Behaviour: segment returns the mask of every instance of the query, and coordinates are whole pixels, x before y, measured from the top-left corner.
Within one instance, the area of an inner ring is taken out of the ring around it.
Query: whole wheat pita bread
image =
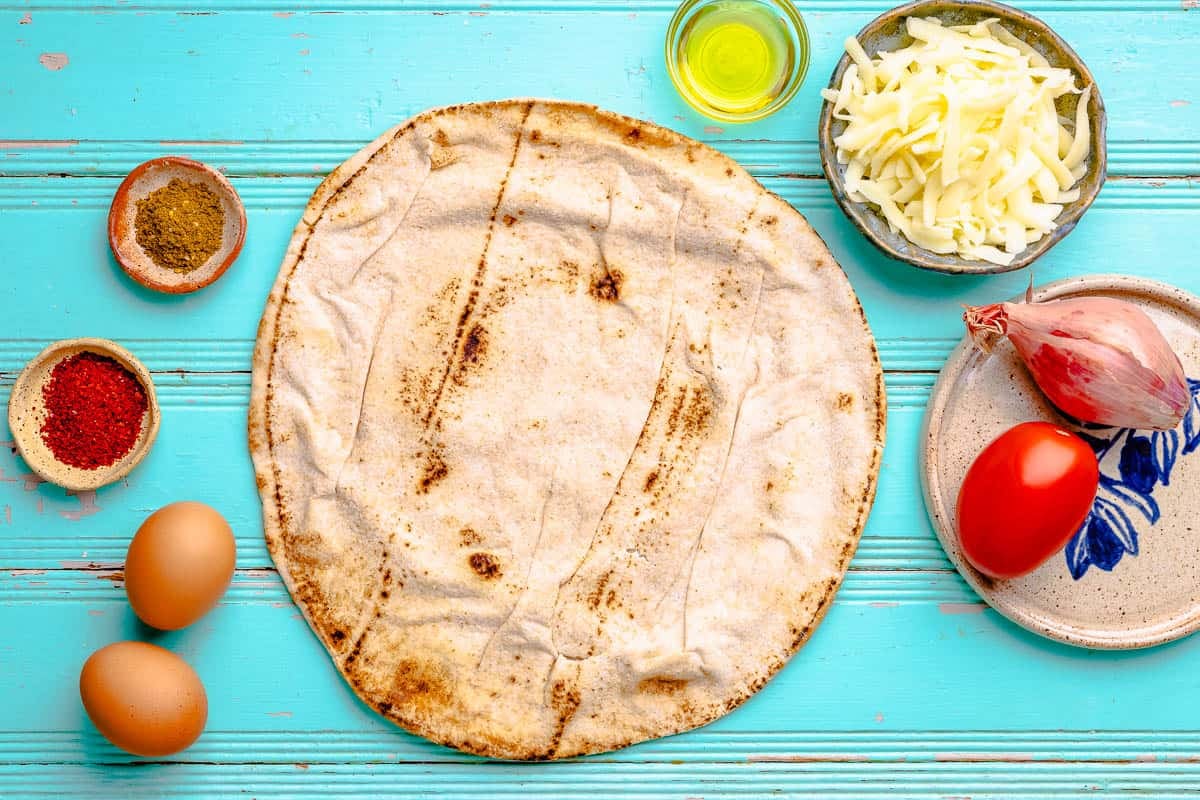
[[[389,131],[333,173],[315,193],[295,233],[263,316],[255,353],[249,429],[270,551],[290,591],[342,674],[365,702],[409,731],[466,751],[509,759],[547,759],[604,751],[703,725],[727,713],[763,686],[811,634],[837,589],[871,506],[884,433],[884,392],[874,344],[855,294],[822,242],[800,215],[723,155],[673,132],[579,104],[519,100],[435,109]]]

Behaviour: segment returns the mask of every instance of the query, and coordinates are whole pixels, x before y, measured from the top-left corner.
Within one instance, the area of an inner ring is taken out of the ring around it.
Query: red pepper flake
[[[55,365],[43,390],[43,396],[48,415],[41,428],[43,441],[59,461],[78,468],[95,469],[111,465],[126,455],[137,441],[148,404],[145,391],[134,375],[113,359],[90,352],[82,352],[64,359]]]

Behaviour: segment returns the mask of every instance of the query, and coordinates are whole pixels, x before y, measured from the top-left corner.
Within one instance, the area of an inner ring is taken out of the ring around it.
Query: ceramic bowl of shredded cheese
[[[1105,109],[1093,76],[1076,53],[1043,22],[1019,10],[988,0],[921,0],[884,13],[850,39],[825,91],[819,131],[822,166],[839,206],[872,243],[889,256],[923,268],[950,273],[997,273],[1027,267],[1071,231],[1097,195],[1106,176]]]

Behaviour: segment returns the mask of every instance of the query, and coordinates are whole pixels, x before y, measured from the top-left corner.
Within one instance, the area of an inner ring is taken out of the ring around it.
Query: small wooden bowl
[[[238,256],[244,243],[247,223],[244,206],[236,191],[226,178],[216,170],[201,163],[177,156],[167,156],[150,160],[136,167],[119,186],[114,196],[108,218],[108,235],[110,247],[117,261],[128,275],[140,284],[157,291],[176,294],[192,292],[211,284],[225,272]],[[134,223],[138,201],[165,185],[174,178],[205,185],[220,198],[224,213],[224,226],[221,245],[206,263],[187,273],[180,273],[158,266],[137,242]]]
[[[116,481],[127,475],[149,452],[159,429],[160,412],[151,375],[143,364],[127,350],[114,342],[96,338],[79,338],[58,341],[50,345],[29,362],[18,376],[11,392],[8,407],[8,423],[18,452],[32,470],[47,481],[71,490],[80,491],[92,490]],[[128,453],[112,465],[95,469],[83,469],[60,462],[42,439],[41,428],[47,416],[43,391],[52,370],[61,360],[82,352],[90,352],[113,359],[135,376],[147,395],[147,405],[139,436]]]
[[[835,199],[850,221],[881,251],[892,258],[926,269],[946,273],[988,274],[1014,271],[1028,266],[1066,236],[1071,231],[1098,194],[1106,176],[1106,112],[1096,81],[1082,60],[1067,43],[1040,20],[1020,10],[989,0],[921,0],[887,11],[865,26],[856,36],[868,55],[897,50],[912,43],[903,23],[907,17],[936,17],[946,25],[970,25],[994,17],[1011,33],[1037,50],[1053,67],[1068,68],[1077,76],[1079,87],[1092,86],[1088,109],[1091,144],[1086,173],[1078,183],[1081,198],[1067,205],[1055,221],[1058,227],[1027,247],[1007,266],[931,252],[912,243],[900,233],[892,231],[883,215],[868,204],[849,199],[843,182],[844,166],[837,163],[834,139],[844,131],[845,122],[833,119],[831,102],[823,101],[818,130],[821,163]],[[1056,100],[1059,114],[1073,120],[1079,95],[1065,95]],[[833,71],[829,87],[836,90],[852,60],[844,54]]]

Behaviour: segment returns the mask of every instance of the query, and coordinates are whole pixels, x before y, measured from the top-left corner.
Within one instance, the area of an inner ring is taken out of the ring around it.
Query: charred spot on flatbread
[[[440,451],[434,448],[424,455],[418,487],[418,493],[427,494],[429,490],[449,474],[449,468],[444,460]]]
[[[683,691],[688,685],[689,681],[685,679],[657,676],[641,680],[638,684],[637,688],[639,692],[655,695],[673,695]]]
[[[619,300],[621,295],[621,288],[624,277],[622,271],[606,269],[592,280],[589,290],[589,294],[598,300],[606,302],[615,302]]]
[[[468,558],[468,562],[472,570],[480,577],[486,580],[493,580],[501,577],[503,573],[501,567],[500,562],[494,555],[484,552],[477,552],[471,554]]]

